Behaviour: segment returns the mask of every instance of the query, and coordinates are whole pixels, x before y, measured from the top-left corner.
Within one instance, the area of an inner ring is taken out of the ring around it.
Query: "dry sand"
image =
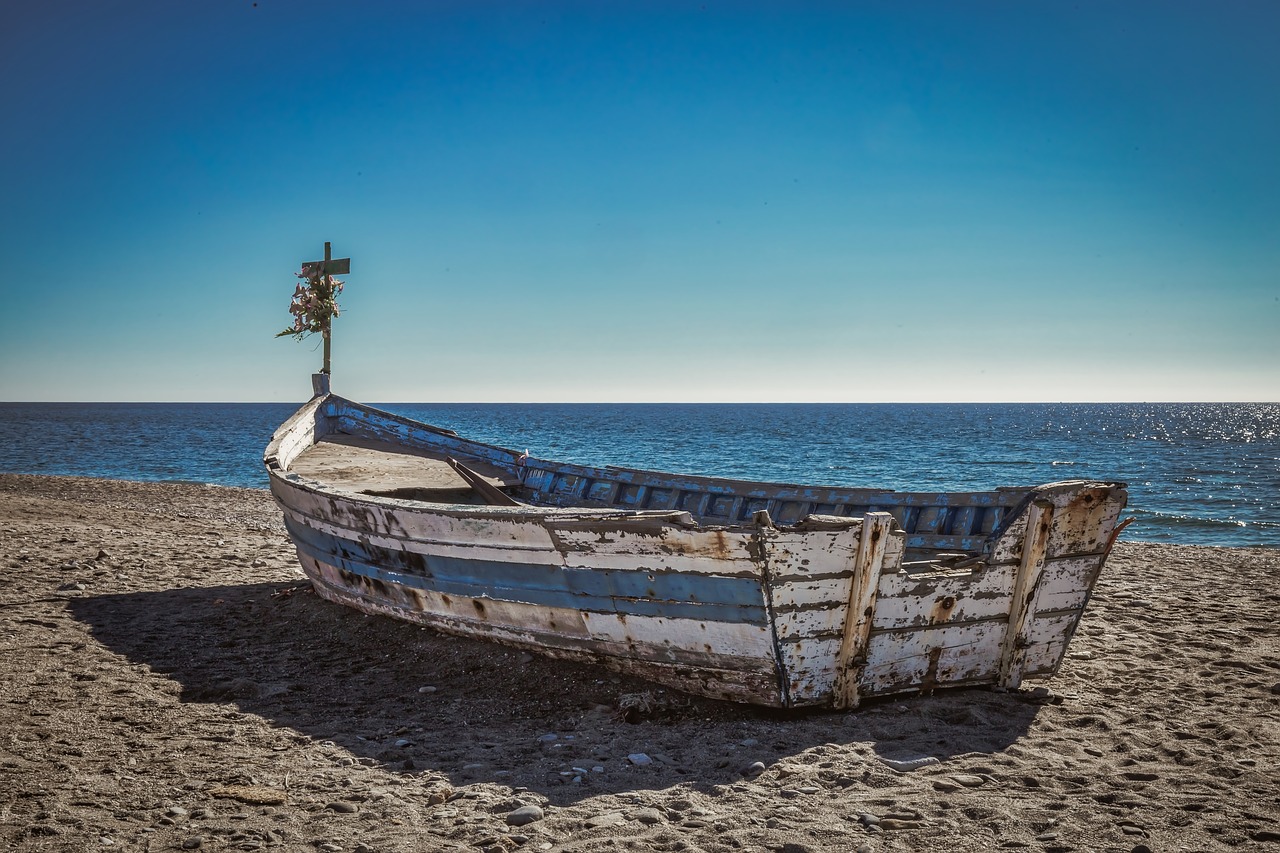
[[[1280,551],[1121,543],[1113,556],[1050,696],[970,690],[878,701],[852,713],[782,714],[686,697],[589,666],[568,665],[345,610],[309,593],[267,492],[0,474],[0,848],[18,850],[433,850],[882,851],[1135,851],[1280,849]],[[618,708],[647,693],[654,709],[624,720]],[[939,758],[913,772],[896,772],[883,759]],[[541,818],[513,826],[512,813]]]

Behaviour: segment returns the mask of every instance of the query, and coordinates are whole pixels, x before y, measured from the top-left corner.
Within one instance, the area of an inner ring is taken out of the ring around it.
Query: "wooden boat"
[[[592,661],[692,693],[769,706],[855,706],[866,697],[965,685],[1018,686],[1023,678],[1056,673],[1116,535],[1127,492],[1121,483],[1078,481],[972,493],[896,493],[866,489],[760,483],[541,460],[362,405],[329,393],[327,375],[317,374],[314,397],[278,429],[264,453],[271,484],[304,570],[321,596],[368,613],[395,616],[451,633],[493,640],[555,657]]]

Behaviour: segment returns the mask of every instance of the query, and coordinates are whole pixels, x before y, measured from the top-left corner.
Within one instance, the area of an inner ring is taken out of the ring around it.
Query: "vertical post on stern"
[[[323,333],[323,362],[322,373],[327,376],[331,376],[331,338],[332,316],[327,319]],[[326,292],[332,297],[332,279],[329,273],[330,264],[332,259],[331,252],[331,241],[326,241],[324,245],[324,259],[323,272]]]
[[[890,513],[870,512],[864,516],[854,561],[841,644],[836,657],[833,690],[833,706],[838,709],[855,709],[860,703],[859,686],[865,668],[881,573],[883,569],[889,537],[896,521]]]

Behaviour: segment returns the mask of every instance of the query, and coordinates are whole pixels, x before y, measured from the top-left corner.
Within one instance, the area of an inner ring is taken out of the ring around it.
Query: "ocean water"
[[[913,490],[977,490],[1081,478],[1125,481],[1130,484],[1130,540],[1228,546],[1259,545],[1280,548],[1280,404],[401,404],[378,407],[546,458],[772,481]],[[275,428],[297,407],[291,404],[114,404],[0,403],[0,471],[267,487],[260,454]]]

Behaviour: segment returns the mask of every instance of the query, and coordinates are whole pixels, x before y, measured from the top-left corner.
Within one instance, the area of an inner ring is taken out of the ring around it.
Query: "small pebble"
[[[637,766],[646,766],[653,763],[653,759],[645,753],[634,753],[627,756],[628,761]]]
[[[765,772],[767,768],[765,764],[759,760],[746,766],[742,771],[742,776],[749,778],[753,778]]]
[[[418,693],[432,693],[437,691],[437,688],[434,686],[423,686],[418,689]]]
[[[335,801],[327,804],[325,808],[334,812],[347,814],[356,813],[358,808],[355,804],[343,801]]]
[[[599,828],[618,825],[622,823],[626,820],[623,814],[619,812],[611,812],[589,818],[585,822],[586,826],[590,828]]]
[[[182,844],[182,848],[188,850],[201,848],[203,844],[203,840],[202,836],[193,836],[186,839]]]
[[[910,772],[926,766],[934,765],[940,763],[937,757],[927,756],[910,759],[892,759],[880,757],[880,761],[894,770],[900,772]]]
[[[513,826],[523,826],[541,820],[544,816],[544,812],[542,808],[536,805],[528,805],[515,809],[506,816],[506,824]]]
[[[980,787],[986,782],[982,777],[969,774],[958,774],[951,777],[952,781],[964,787]]]
[[[627,816],[631,819],[647,825],[655,825],[664,821],[664,814],[655,808],[643,808],[633,812]]]

